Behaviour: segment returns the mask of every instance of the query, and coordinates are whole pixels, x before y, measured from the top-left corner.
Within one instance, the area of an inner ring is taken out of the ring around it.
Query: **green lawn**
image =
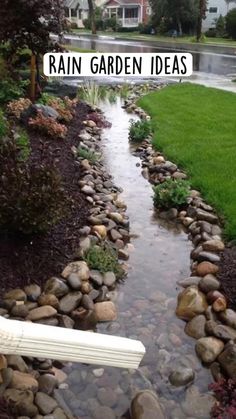
[[[81,53],[92,53],[96,51],[91,49],[86,49],[75,46],[73,45],[67,44],[62,46],[64,47],[64,48],[71,51]]]
[[[192,186],[200,190],[205,198],[225,219],[225,234],[228,239],[236,239],[236,94],[206,87],[184,83],[171,85],[157,92],[151,93],[139,100],[139,105],[144,108],[153,119],[154,133],[154,146],[158,149],[163,151],[166,157],[178,163],[190,176]]]
[[[169,37],[168,36],[152,35],[141,34],[137,31],[131,32],[97,31],[97,35],[110,36],[120,38],[126,38],[130,40],[139,40],[158,41],[170,43],[181,43],[181,42],[193,44],[195,43],[193,36],[185,36],[177,38]],[[232,47],[236,46],[236,41],[234,40],[223,38],[210,38],[206,37],[204,42],[199,44],[205,45],[209,44],[214,45],[219,45]],[[91,34],[91,30],[81,29],[76,29],[72,32],[79,34]]]

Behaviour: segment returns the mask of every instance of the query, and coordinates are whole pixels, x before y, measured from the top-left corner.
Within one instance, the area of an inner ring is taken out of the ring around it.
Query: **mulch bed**
[[[47,279],[54,275],[58,275],[66,264],[73,260],[79,241],[79,230],[86,222],[89,206],[83,195],[79,192],[78,182],[80,175],[80,167],[75,161],[71,148],[73,146],[77,146],[79,142],[78,135],[82,127],[82,123],[89,111],[88,107],[84,103],[79,103],[76,108],[75,115],[68,128],[68,133],[66,139],[50,139],[38,133],[30,132],[31,152],[31,159],[33,163],[42,162],[55,165],[60,171],[64,182],[65,189],[76,203],[66,217],[45,234],[31,236],[9,235],[0,235],[0,263],[1,283],[0,296],[6,289],[25,286],[26,284],[33,283],[43,284]]]
[[[231,248],[226,248],[221,256],[221,261],[219,265],[220,270],[217,276],[221,282],[221,286],[224,293],[227,298],[229,307],[235,310],[236,308],[236,246]]]

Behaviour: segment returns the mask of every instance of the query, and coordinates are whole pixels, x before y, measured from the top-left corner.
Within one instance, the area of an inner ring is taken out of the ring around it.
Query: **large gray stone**
[[[230,343],[220,355],[219,354],[218,360],[220,363],[220,364],[224,370],[230,378],[236,379],[236,345],[234,344],[230,345]]]
[[[82,298],[82,295],[80,291],[76,291],[78,292],[73,292],[69,293],[62,298],[59,303],[59,311],[65,314],[67,314],[69,313],[78,307],[80,302]]]
[[[195,376],[194,371],[190,368],[179,367],[171,373],[169,377],[169,380],[171,384],[177,387],[186,385],[193,381]]]
[[[185,333],[190,336],[196,339],[198,339],[206,336],[205,329],[206,319],[204,315],[199,315],[195,317],[188,322],[185,327]]]

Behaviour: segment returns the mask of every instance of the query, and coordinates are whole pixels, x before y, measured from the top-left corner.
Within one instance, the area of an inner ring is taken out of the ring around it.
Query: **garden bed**
[[[1,289],[1,294],[8,288],[22,287],[31,282],[42,284],[49,277],[60,273],[62,269],[69,261],[73,260],[75,253],[79,243],[79,230],[84,224],[87,216],[87,212],[89,205],[84,196],[78,187],[78,183],[80,176],[80,168],[73,155],[70,147],[78,146],[79,140],[78,135],[82,127],[82,122],[86,117],[89,108],[84,103],[79,103],[76,108],[74,117],[68,129],[67,135],[65,139],[49,138],[34,131],[29,131],[30,137],[31,155],[31,159],[35,164],[39,163],[54,164],[59,170],[63,179],[65,189],[72,198],[75,204],[71,209],[70,213],[65,217],[45,234],[36,234],[31,236],[15,234],[1,235],[0,240],[0,268],[3,279]]]

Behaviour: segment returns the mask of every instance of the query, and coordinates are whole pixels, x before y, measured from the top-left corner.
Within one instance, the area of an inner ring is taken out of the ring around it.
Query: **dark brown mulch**
[[[71,151],[71,147],[78,145],[78,135],[82,127],[82,122],[85,118],[88,112],[88,108],[84,103],[79,103],[76,108],[75,116],[69,126],[67,136],[65,140],[50,139],[40,134],[34,132],[30,132],[30,138],[32,154],[32,160],[34,163],[39,162],[54,164],[58,167],[63,178],[65,188],[76,204],[71,209],[70,213],[49,231],[45,234],[28,237],[17,235],[0,236],[0,262],[1,284],[0,295],[7,289],[15,287],[20,287],[33,282],[41,284],[51,276],[59,274],[64,266],[72,260],[79,242],[79,229],[83,226],[86,221],[88,210],[88,204],[79,190],[78,183],[80,176],[80,169]]]
[[[221,283],[222,290],[227,298],[228,302],[230,308],[236,310],[236,246],[231,248],[226,248],[221,256],[221,261],[219,265],[219,269],[218,278]]]

